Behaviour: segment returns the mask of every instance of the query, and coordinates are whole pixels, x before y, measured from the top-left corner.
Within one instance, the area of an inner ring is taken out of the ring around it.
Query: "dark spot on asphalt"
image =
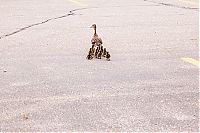
[[[196,39],[192,38],[194,39],[189,39],[192,40],[198,40]]]
[[[27,114],[23,114],[23,120],[28,120],[29,119]]]

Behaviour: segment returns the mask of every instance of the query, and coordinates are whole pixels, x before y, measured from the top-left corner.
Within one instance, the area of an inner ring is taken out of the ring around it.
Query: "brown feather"
[[[102,40],[99,36],[98,38],[98,35],[94,35],[91,41],[93,45],[94,44],[97,46],[101,45],[102,44],[103,44]]]
[[[93,37],[91,41],[92,44],[96,46],[101,46],[103,43],[101,38],[99,37],[98,36],[96,32],[96,24],[92,25],[92,28],[94,28],[94,33]]]

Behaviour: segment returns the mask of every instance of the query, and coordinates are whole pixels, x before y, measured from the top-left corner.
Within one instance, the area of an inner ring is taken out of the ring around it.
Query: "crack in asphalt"
[[[20,29],[10,33],[0,36],[0,40],[6,37],[16,34],[25,30],[33,27],[36,26],[46,23],[50,21],[59,19],[64,18],[69,16],[78,15],[78,14],[73,13],[80,10],[90,9],[88,8],[78,8],[76,9],[70,10],[69,13],[61,16],[48,19],[44,21],[29,25],[25,27],[21,28]],[[143,1],[149,2],[160,5],[173,7],[185,9],[189,9],[191,10],[198,11],[199,8],[194,8],[190,7],[180,6],[172,4],[160,2],[156,2],[151,0],[145,0]],[[89,7],[92,8],[98,8],[96,7]]]
[[[33,27],[36,26],[43,24],[44,24],[50,21],[59,19],[64,18],[69,16],[78,15],[78,14],[73,13],[80,10],[90,9],[88,8],[77,8],[79,9],[74,9],[69,11],[69,13],[61,16],[48,19],[44,21],[29,25],[22,28],[20,28],[20,29],[10,33],[0,36],[0,39],[2,39],[9,36],[16,34],[23,31]]]
[[[153,3],[165,6],[168,6],[178,8],[187,9],[191,10],[198,11],[199,8],[188,7],[176,5],[167,3],[159,2],[152,1],[148,0],[144,0],[144,1]]]

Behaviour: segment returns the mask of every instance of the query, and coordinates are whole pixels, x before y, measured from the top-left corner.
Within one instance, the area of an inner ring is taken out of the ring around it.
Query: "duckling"
[[[96,24],[94,24],[89,28],[93,28],[94,29],[94,33],[93,37],[91,41],[92,45],[97,46],[101,46],[103,43],[101,38],[100,37],[99,38],[97,33],[96,30]]]
[[[92,47],[92,55],[94,55],[95,51],[95,47],[93,45]]]
[[[111,57],[109,53],[110,52],[106,52],[106,60],[109,61],[110,61],[110,57]]]
[[[92,48],[89,49],[89,54],[92,54]]]
[[[100,59],[101,59],[102,53],[101,49],[98,53],[97,58]]]
[[[99,50],[99,47],[95,48],[98,50]]]
[[[92,53],[92,49],[91,47],[87,56],[86,59],[91,60],[93,58]]]
[[[104,48],[103,51],[103,57],[107,56],[106,55],[106,51],[107,53],[106,48]]]
[[[103,46],[100,47],[100,48],[103,54]]]
[[[89,53],[86,58],[86,59],[90,60],[93,59],[93,55],[92,57],[91,53]]]
[[[95,56],[97,59],[98,51],[99,53],[98,47],[95,52]]]

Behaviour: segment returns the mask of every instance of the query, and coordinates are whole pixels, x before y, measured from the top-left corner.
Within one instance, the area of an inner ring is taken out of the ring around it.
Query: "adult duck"
[[[89,28],[93,28],[94,30],[94,34],[92,38],[91,42],[93,46],[99,46],[100,47],[103,43],[101,38],[100,37],[99,38],[96,30],[97,28],[96,24],[94,24]]]

